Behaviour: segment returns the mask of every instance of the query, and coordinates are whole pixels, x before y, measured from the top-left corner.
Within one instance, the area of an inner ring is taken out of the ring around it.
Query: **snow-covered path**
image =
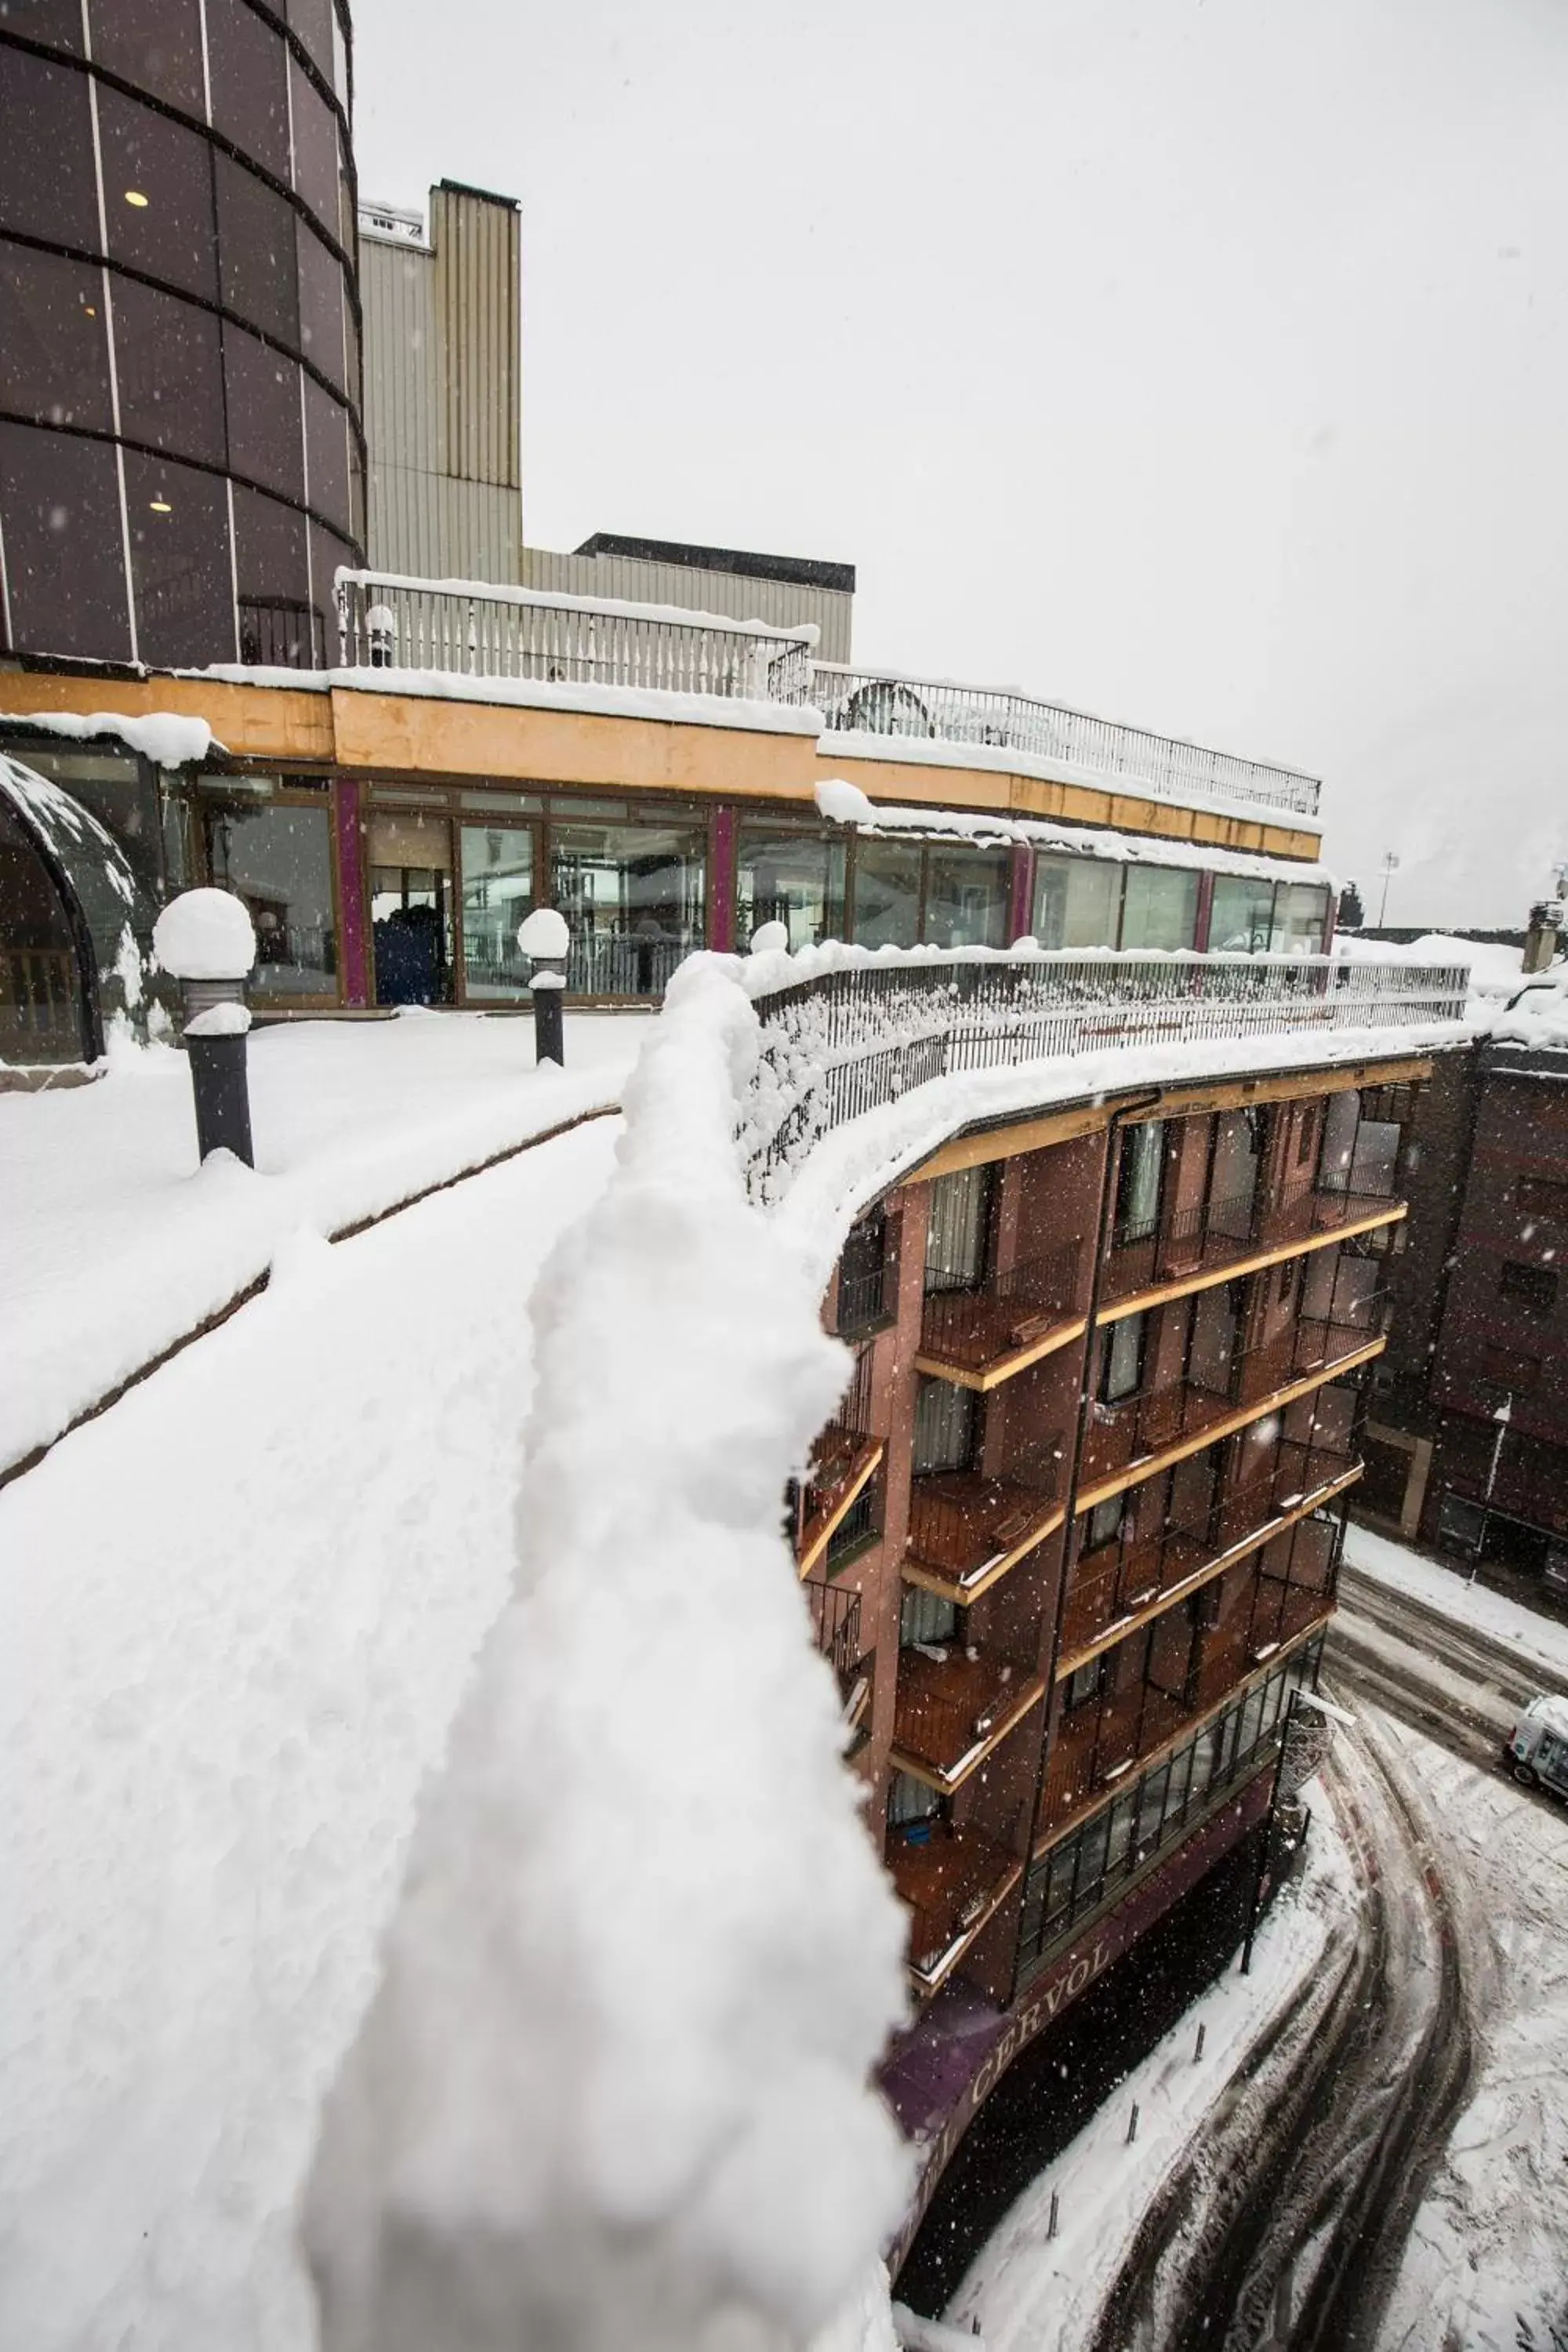
[[[275,1255],[273,1286],[0,1492],[0,1764],[7,1800],[0,1814],[0,2342],[37,2352],[305,2352],[312,2324],[292,2244],[292,2202],[312,2144],[319,2095],[372,1990],[375,1938],[395,1893],[420,1780],[438,1753],[476,1646],[500,1605],[509,1570],[519,1433],[531,1391],[528,1295],[542,1255],[605,1181],[619,1123],[606,1119],[546,1144],[337,1246],[300,1234]]]
[[[531,1021],[408,1010],[391,1022],[313,1021],[254,1032],[248,1055],[256,1169],[222,1156],[198,1168],[189,1074],[184,1055],[165,1046],[121,1050],[99,1083],[61,1092],[0,1095],[0,1321],[8,1340],[0,1381],[0,1469],[29,1454],[265,1275],[276,1249],[300,1224],[330,1236],[587,1111],[613,1103],[651,1027],[641,1015],[575,1014],[566,1020],[566,1068],[535,1067]]]

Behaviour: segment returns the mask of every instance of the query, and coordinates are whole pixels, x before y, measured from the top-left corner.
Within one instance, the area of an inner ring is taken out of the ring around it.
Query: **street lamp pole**
[[[1384,878],[1379,920],[1380,929],[1385,922],[1387,903],[1392,875],[1399,869],[1401,860],[1397,854],[1390,850],[1384,853],[1382,866]]]

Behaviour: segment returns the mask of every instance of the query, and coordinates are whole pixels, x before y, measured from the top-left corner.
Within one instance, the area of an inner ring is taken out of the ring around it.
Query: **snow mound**
[[[570,932],[564,917],[554,908],[541,907],[534,909],[520,925],[517,936],[519,947],[524,954],[536,959],[567,958],[570,948]]]
[[[626,1128],[610,1187],[548,1263],[532,1301],[538,1384],[525,1442],[513,1597],[491,1635],[419,1825],[379,1993],[329,2105],[304,2221],[322,2306],[322,2352],[506,2352],[536,2341],[569,2352],[687,2352],[724,2340],[804,2343],[853,2303],[909,2193],[910,2158],[868,2074],[903,2009],[903,1921],[859,1815],[831,1672],[817,1654],[780,1518],[779,1494],[844,1385],[847,1354],[821,1332],[813,1270],[746,1199],[734,1141],[737,1101],[756,1063],[756,1015],[722,960],[698,957],[679,971],[626,1097]]]
[[[21,723],[69,740],[87,740],[107,736],[114,737],[160,767],[173,769],[203,763],[214,747],[212,730],[204,719],[163,711],[135,715],[101,711],[85,715],[44,711],[0,713],[0,724]]]
[[[162,910],[153,927],[153,948],[160,966],[178,979],[238,981],[247,977],[256,961],[256,938],[249,913],[238,897],[219,887],[204,887],[184,892]]]

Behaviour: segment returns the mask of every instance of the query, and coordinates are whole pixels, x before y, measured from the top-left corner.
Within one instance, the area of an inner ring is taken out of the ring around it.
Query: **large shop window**
[[[203,776],[198,782],[198,807],[211,882],[234,891],[246,903],[257,932],[257,964],[249,983],[252,997],[303,996],[337,998],[337,940],[333,905],[329,799],[324,790],[288,792],[275,778]]]
[[[1006,943],[1011,860],[1008,852],[940,848],[932,845],[928,854],[924,939],[927,943],[943,949],[974,946],[1002,947]]]
[[[1268,951],[1271,943],[1275,886],[1271,881],[1222,874],[1215,879],[1208,945],[1215,952],[1257,953]]]
[[[662,992],[678,963],[705,942],[706,836],[702,828],[577,821],[551,826],[552,900],[564,916],[573,936],[567,985],[576,994],[655,996]]]
[[[375,993],[378,1004],[439,1004],[452,1001],[454,960],[451,824],[447,816],[379,811],[371,818],[367,836]]]
[[[1281,885],[1277,895],[1272,944],[1275,951],[1296,955],[1312,955],[1321,953],[1328,910],[1328,891],[1322,885]]]
[[[844,936],[846,855],[843,840],[743,823],[739,830],[737,940],[743,949],[757,928],[779,920],[787,926],[791,951]]]
[[[921,845],[866,836],[856,841],[853,929],[856,942],[869,947],[911,947],[920,940],[922,853]]]
[[[1103,859],[1076,858],[1039,858],[1036,865],[1032,931],[1044,949],[1115,947],[1119,936],[1121,900],[1124,866]]]
[[[1199,877],[1195,871],[1155,866],[1129,866],[1123,902],[1121,946],[1125,950],[1180,950],[1192,948],[1194,942]]]
[[[467,1002],[517,999],[527,986],[531,966],[517,944],[517,930],[533,904],[534,838],[532,827],[465,823],[460,828],[461,899],[464,994]]]

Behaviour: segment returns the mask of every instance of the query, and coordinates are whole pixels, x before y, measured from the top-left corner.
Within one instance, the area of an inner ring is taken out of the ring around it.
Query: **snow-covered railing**
[[[1004,689],[983,688],[887,671],[875,672],[816,663],[813,698],[823,709],[826,730],[942,741],[1012,751],[1120,779],[1158,797],[1186,798],[1195,793],[1313,815],[1319,809],[1321,783],[1304,773],[1216,751]]]
[[[336,575],[341,667],[435,671],[466,676],[627,688],[805,706],[810,698],[816,626],[788,630],[671,607],[577,597],[476,582],[429,581],[395,573],[342,569]]]
[[[1042,952],[1030,942],[1005,952],[972,950],[947,956],[916,950],[894,959],[846,950],[816,951],[820,968],[792,980],[806,958],[753,957],[750,983],[763,1033],[757,1069],[748,1089],[740,1133],[750,1188],[761,1201],[775,1197],[786,1174],[830,1130],[942,1076],[1120,1048],[1257,1039],[1304,1033],[1419,1028],[1464,1019],[1467,968],[1273,956]]]

